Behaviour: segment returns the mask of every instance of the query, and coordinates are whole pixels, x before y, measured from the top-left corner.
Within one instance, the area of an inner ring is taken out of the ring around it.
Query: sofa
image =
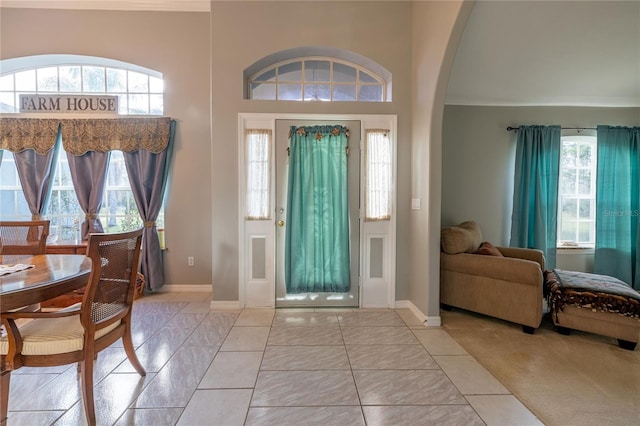
[[[443,228],[441,232],[440,285],[440,300],[442,308],[446,310],[456,307],[512,322],[521,325],[524,332],[531,334],[540,326],[543,314],[543,286],[544,256],[542,250],[507,247],[497,247],[488,242],[483,242],[481,231],[477,223],[473,221],[467,221],[455,226]]]
[[[570,334],[572,329],[598,334],[616,339],[621,348],[633,351],[640,340],[640,293],[636,291],[629,285],[614,277],[588,273],[555,269],[550,269],[543,272],[544,280],[544,291],[554,324],[558,332],[566,335]]]

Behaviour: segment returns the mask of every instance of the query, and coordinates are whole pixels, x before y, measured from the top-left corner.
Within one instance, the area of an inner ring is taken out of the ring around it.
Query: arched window
[[[0,113],[19,113],[19,94],[81,94],[92,95],[101,94],[119,96],[119,115],[163,115],[163,81],[162,74],[156,71],[119,61],[103,58],[74,55],[39,55],[35,56],[1,60],[0,89]]]
[[[293,49],[276,53],[260,60],[244,71],[246,85],[245,98],[256,100],[321,101],[342,101],[383,102],[391,100],[391,74],[381,66],[366,58],[351,52],[334,49],[309,47]]]
[[[4,60],[0,61],[0,113],[19,113],[19,95],[24,94],[79,94],[92,95],[101,94],[118,96],[119,115],[163,115],[163,77],[161,73],[132,64],[104,58],[74,55],[38,55]],[[107,172],[107,182],[99,217],[107,233],[131,229],[143,225],[129,183],[122,151],[112,151]],[[51,221],[51,235],[60,240],[73,240],[78,238],[78,223],[83,220],[84,214],[78,203],[72,183],[67,157],[63,151],[58,156],[51,195],[45,217]],[[0,165],[0,220],[29,220],[31,216],[19,180],[13,154],[3,150]],[[162,209],[156,224],[163,226],[164,217]]]

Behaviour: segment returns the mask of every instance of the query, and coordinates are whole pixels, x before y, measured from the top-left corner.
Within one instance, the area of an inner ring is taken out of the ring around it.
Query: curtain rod
[[[597,130],[597,128],[593,127],[561,127],[561,130]],[[510,126],[505,129],[508,131],[516,130],[516,131],[520,129],[520,127],[512,127]]]

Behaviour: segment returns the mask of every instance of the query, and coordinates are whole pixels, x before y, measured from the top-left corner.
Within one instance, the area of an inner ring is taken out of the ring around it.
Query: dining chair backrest
[[[131,364],[140,375],[144,376],[146,372],[136,355],[131,332],[132,309],[137,278],[143,229],[128,232],[89,234],[87,255],[91,260],[91,270],[81,304],[51,312],[3,312],[2,322],[7,330],[7,337],[0,337],[0,362],[9,367],[8,371],[22,366],[35,367],[55,366],[78,362],[86,423],[92,426],[97,423],[94,399],[94,362],[99,352],[109,347],[118,340],[122,339],[124,351]],[[8,404],[9,380],[10,374],[3,374],[4,379],[0,393],[0,415],[5,415]],[[29,318],[28,322],[20,329],[16,324],[16,319]]]
[[[44,254],[46,250],[46,243],[49,231],[50,220],[40,220],[38,221],[0,221],[0,254],[11,255],[31,255]]]
[[[118,233],[94,233],[89,235],[87,253],[92,261],[92,271],[84,295],[82,307],[81,321],[85,329],[94,331],[105,327],[123,318],[130,310],[133,302],[138,270],[142,236],[142,228],[134,231]]]

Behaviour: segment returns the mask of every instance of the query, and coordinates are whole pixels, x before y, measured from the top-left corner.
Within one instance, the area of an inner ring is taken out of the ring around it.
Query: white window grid
[[[271,170],[270,166],[271,144],[271,130],[265,129],[247,129],[245,134],[246,142],[246,165],[247,171],[246,180],[246,190],[247,194],[246,203],[246,216],[247,220],[266,220],[270,218],[270,182]]]
[[[595,243],[595,231],[596,219],[595,215],[596,203],[597,146],[596,136],[563,136],[560,163],[560,171],[558,217],[558,247],[593,247]],[[578,155],[574,164],[565,164],[564,158],[565,144],[574,144],[578,154],[581,149],[588,149],[590,153],[590,164],[580,164]],[[563,211],[564,202],[575,200],[575,217],[565,218]],[[573,171],[573,191],[566,191],[564,182],[566,171]],[[589,172],[589,186],[588,191],[581,191],[581,172]],[[589,206],[589,216],[581,216],[580,206],[585,204]],[[588,238],[581,237],[586,229]]]
[[[298,58],[282,61],[265,68],[254,74],[248,80],[248,92],[251,99],[253,99],[253,83],[263,85],[271,85],[275,86],[275,98],[266,100],[281,100],[279,85],[301,85],[301,98],[294,100],[301,101],[311,101],[315,100],[324,101],[337,101],[334,98],[334,86],[355,86],[355,97],[354,101],[360,101],[361,87],[380,87],[381,97],[376,102],[386,102],[386,82],[379,76],[370,70],[366,68],[348,61],[343,61],[328,57],[322,57],[312,56],[310,57]],[[329,62],[330,67],[329,72],[330,77],[328,81],[324,80],[305,80],[306,70],[306,63],[313,61],[322,61]],[[334,80],[334,70],[335,64],[340,64],[355,68],[356,72],[356,80],[347,82],[339,82]],[[280,78],[279,71],[280,67],[295,63],[301,63],[301,79],[297,80],[285,80]],[[305,89],[319,85],[328,85],[329,99],[314,99],[307,96]],[[274,72],[274,76],[273,80],[258,80],[259,77],[272,71]],[[361,72],[376,80],[371,82],[361,80]]]
[[[392,155],[391,142],[389,136],[389,130],[381,129],[366,129],[365,150],[365,167],[366,173],[365,180],[365,221],[379,221],[390,220],[391,216],[392,176]]]
[[[56,94],[111,95],[118,97],[119,115],[163,115],[163,96],[164,90],[162,76],[155,76],[127,69],[102,66],[69,63],[50,66],[43,66],[31,69],[26,69],[0,75],[0,113],[19,113],[19,95]],[[77,74],[76,83],[64,85],[60,76],[69,72],[73,69]]]

